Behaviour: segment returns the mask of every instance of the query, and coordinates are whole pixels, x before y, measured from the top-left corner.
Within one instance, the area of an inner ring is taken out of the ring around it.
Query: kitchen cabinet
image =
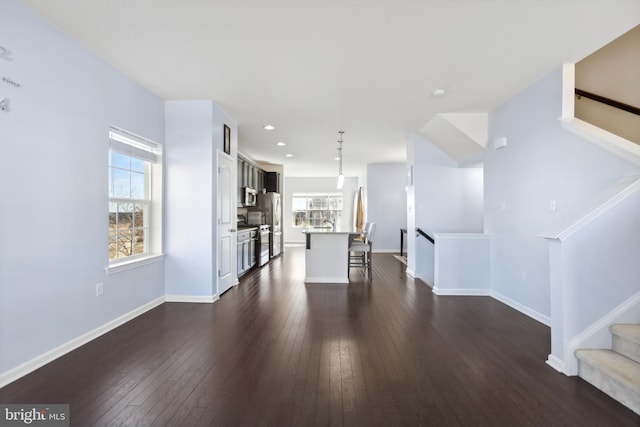
[[[256,188],[259,192],[260,191],[265,188],[264,183],[264,176],[265,172],[262,169],[258,168],[257,170],[257,174],[256,178],[257,180],[257,184]]]
[[[257,265],[256,246],[257,234],[258,232],[256,228],[240,230],[237,234],[237,275],[239,277],[248,271],[256,265]]]
[[[271,192],[280,193],[279,180],[280,182],[280,173],[274,172],[264,172],[264,187],[267,192]]]
[[[266,180],[265,176],[266,172],[256,165],[244,157],[238,156],[237,161],[237,182],[238,206],[243,208],[244,192],[244,188],[247,187],[255,189],[259,191],[266,187]],[[274,190],[266,190],[269,191],[276,191]]]
[[[237,163],[237,204],[239,207],[243,207],[244,193],[243,195],[244,181],[244,160],[238,156]]]

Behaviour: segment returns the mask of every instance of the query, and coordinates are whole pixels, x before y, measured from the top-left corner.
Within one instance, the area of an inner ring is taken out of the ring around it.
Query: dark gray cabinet
[[[238,156],[237,161],[237,187],[238,206],[243,208],[244,192],[244,188],[249,187],[257,190],[258,192],[265,188],[267,179],[264,177],[267,173],[258,166],[241,156]],[[266,190],[270,192],[274,190]]]
[[[276,172],[264,172],[264,187],[267,192],[271,192],[280,193],[279,180],[280,182],[280,174]]]
[[[256,245],[258,232],[257,228],[242,230],[237,233],[237,276],[239,277],[257,265]]]

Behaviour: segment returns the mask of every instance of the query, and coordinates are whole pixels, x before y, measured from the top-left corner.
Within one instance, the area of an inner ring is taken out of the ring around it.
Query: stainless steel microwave
[[[244,206],[256,206],[257,198],[257,192],[255,189],[248,187],[244,187],[243,197],[243,201],[242,202]]]

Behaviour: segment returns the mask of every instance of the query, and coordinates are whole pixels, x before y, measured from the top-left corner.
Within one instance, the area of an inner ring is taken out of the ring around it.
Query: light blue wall
[[[224,111],[212,101],[166,101],[166,116],[165,172],[166,186],[165,206],[166,218],[165,244],[166,248],[165,273],[166,294],[174,296],[202,296],[209,297],[217,295],[217,196],[217,152],[223,149],[223,125],[227,124],[231,128],[232,142],[232,157],[237,153],[237,125]]]
[[[0,374],[7,371],[164,295],[163,262],[106,276],[105,268],[108,264],[108,175],[108,127],[114,125],[163,144],[164,140],[164,103],[99,59],[76,42],[31,12],[18,0],[3,0],[0,15],[2,45],[13,52],[12,61],[1,60],[0,73],[22,85],[19,89],[3,83],[0,96],[10,98],[11,113],[0,112],[0,336]],[[96,283],[104,282],[104,295],[96,298]]]
[[[492,236],[491,280],[493,292],[505,297],[543,316],[550,315],[549,266],[547,242],[536,235],[550,228],[564,214],[571,211],[621,176],[640,173],[640,169],[562,128],[558,119],[561,114],[561,70],[556,70],[509,100],[490,114],[490,143],[500,137],[507,137],[507,146],[501,149],[490,149],[485,158],[485,232]],[[557,212],[549,210],[552,199],[557,202]],[[606,262],[607,253],[602,252],[602,262]],[[522,280],[524,272],[527,280]]]
[[[387,163],[383,164],[368,164],[367,169],[367,175],[366,180],[368,221],[376,223],[374,246],[374,251],[395,252],[400,252],[400,228],[406,228],[407,220],[407,167],[405,163]]]

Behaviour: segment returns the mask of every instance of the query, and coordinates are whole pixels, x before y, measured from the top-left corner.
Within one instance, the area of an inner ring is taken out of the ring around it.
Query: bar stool
[[[363,240],[353,240],[349,247],[349,257],[348,268],[349,272],[352,267],[361,268],[367,271],[368,278],[372,279],[372,269],[371,258],[373,237],[375,229],[375,223],[368,223],[364,233],[363,234]]]

